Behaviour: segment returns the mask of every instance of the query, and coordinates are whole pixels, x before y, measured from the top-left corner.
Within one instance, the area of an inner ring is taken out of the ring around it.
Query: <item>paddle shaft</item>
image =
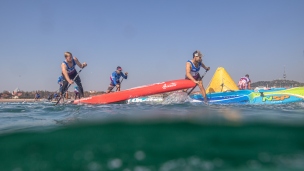
[[[122,78],[120,82],[120,85],[119,90],[121,88],[121,84],[124,78]],[[118,88],[118,86],[116,89],[117,92]],[[114,88],[114,87],[113,86],[113,88]]]
[[[60,88],[55,91],[56,92],[51,94],[52,98],[51,98],[52,100],[54,96],[58,91],[60,94],[61,85]]]
[[[109,93],[113,90],[115,86],[114,86],[110,89]],[[123,77],[120,82],[120,87],[123,80]],[[118,86],[116,89],[117,92],[118,88]]]
[[[72,84],[68,84],[68,85],[65,91],[60,97],[58,101],[57,101],[55,105],[57,105],[61,99],[61,98],[65,96],[66,93],[71,85]],[[74,77],[73,81],[77,80],[76,79],[79,75],[82,70],[83,69],[79,70],[79,71],[75,77]]]
[[[197,83],[188,93],[189,96],[190,94],[197,86]],[[206,74],[208,70],[206,70],[204,74],[200,77],[200,79],[201,81]]]

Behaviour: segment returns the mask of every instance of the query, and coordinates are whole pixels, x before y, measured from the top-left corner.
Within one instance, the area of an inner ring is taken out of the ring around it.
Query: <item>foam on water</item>
[[[163,102],[161,103],[164,104],[180,104],[192,101],[192,100],[188,95],[186,92],[175,92],[171,94],[164,98]]]

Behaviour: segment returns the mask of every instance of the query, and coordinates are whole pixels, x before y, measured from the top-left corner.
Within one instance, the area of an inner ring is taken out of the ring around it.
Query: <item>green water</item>
[[[43,170],[48,171],[81,170],[96,171],[101,170],[148,171],[159,170],[163,171],[204,170],[276,170],[304,170],[304,126],[281,125],[273,124],[211,124],[200,124],[189,122],[169,122],[116,122],[72,125],[53,130],[38,132],[30,132],[9,134],[0,136],[0,170],[25,171],[38,171]]]

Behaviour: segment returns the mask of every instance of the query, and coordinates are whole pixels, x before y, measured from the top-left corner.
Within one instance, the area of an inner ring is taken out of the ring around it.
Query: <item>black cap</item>
[[[117,66],[117,70],[121,70],[123,69],[119,66]]]

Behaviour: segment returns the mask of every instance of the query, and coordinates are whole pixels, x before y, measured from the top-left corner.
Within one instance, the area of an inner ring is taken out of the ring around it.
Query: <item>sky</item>
[[[195,50],[199,50],[204,54],[203,63],[211,68],[204,78],[203,82],[206,88],[218,66],[224,67],[236,83],[244,74],[249,74],[252,82],[261,81],[270,81],[283,78],[284,69],[285,67],[286,79],[304,82],[304,0],[172,0],[29,0],[0,0],[0,92],[5,90],[12,91],[16,88],[25,91],[43,90],[54,91],[58,90],[57,80],[61,73],[61,64],[64,59],[64,52],[69,51],[82,62],[89,64],[80,74],[84,90],[105,91],[110,83],[110,74],[115,71],[117,66],[121,66],[124,72],[128,72],[130,77],[122,82],[122,89],[178,79],[184,79],[186,61],[192,58],[192,54]],[[199,72],[203,74],[203,69]]]

